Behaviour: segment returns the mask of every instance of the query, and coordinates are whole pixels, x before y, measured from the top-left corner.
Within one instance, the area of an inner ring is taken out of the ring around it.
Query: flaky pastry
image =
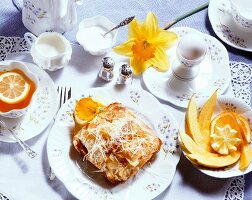
[[[155,135],[153,130],[147,125],[145,121],[135,114],[129,109],[118,103],[112,103],[106,107],[90,121],[84,125],[84,127],[73,137],[73,143],[78,152],[82,155],[96,167],[101,170],[106,178],[113,183],[124,182],[137,173],[147,162],[153,158],[160,149],[162,143],[160,139]]]

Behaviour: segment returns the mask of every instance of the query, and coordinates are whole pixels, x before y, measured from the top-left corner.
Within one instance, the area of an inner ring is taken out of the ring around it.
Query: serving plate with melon
[[[217,89],[210,97],[202,102],[197,102],[195,96],[192,95],[187,108],[184,122],[179,131],[179,140],[185,157],[198,169],[202,172],[208,175],[219,178],[227,178],[242,175],[252,171],[252,145],[251,143],[252,111],[250,107],[242,101],[231,96],[219,95]]]

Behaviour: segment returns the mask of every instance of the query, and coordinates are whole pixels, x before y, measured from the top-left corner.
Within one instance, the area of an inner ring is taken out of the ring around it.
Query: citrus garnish
[[[210,134],[211,140],[211,145],[214,150],[219,153],[222,154],[226,155],[230,153],[230,151],[235,151],[237,150],[237,146],[239,145],[241,141],[240,130],[239,124],[237,122],[236,117],[233,113],[229,112],[223,112],[215,117],[212,121],[211,124],[211,136]]]
[[[93,119],[100,111],[102,107],[104,107],[105,106],[100,103],[95,101],[92,98],[88,97],[87,98],[83,98],[78,101],[77,101],[74,112],[74,117],[75,121],[78,125],[82,126],[87,122]]]
[[[5,72],[0,75],[0,100],[6,103],[10,104],[14,104],[20,102],[26,98],[28,96],[30,88],[30,85],[24,77],[20,74],[16,72]]]
[[[224,155],[228,155],[229,153],[233,151],[237,151],[237,148],[240,144],[242,140],[237,136],[237,131],[231,128],[232,127],[228,124],[223,127],[222,128],[217,126],[216,128],[215,126],[215,132],[210,135],[211,139],[211,145],[214,150],[219,153]]]
[[[247,141],[246,142],[250,143],[251,137],[251,133],[249,124],[247,119],[244,117],[240,115],[237,115],[237,121],[241,129],[242,134],[243,138]]]

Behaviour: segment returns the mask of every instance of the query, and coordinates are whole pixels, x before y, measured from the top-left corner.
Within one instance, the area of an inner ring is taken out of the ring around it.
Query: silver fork
[[[69,99],[70,99],[72,94],[71,95],[72,91],[70,86],[68,90],[67,91],[67,87],[62,87],[58,86],[57,91],[60,96],[59,103],[59,110],[65,102]],[[49,168],[49,178],[50,180],[54,180],[55,179],[55,175],[50,166]],[[54,125],[55,120],[53,123]]]
[[[10,132],[11,134],[16,140],[23,149],[27,155],[31,158],[33,158],[38,154],[30,148],[24,141],[22,141],[12,129],[8,128],[4,121],[0,120],[0,125]]]

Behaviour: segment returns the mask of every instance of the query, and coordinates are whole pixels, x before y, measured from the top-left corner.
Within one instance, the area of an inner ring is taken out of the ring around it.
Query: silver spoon
[[[33,158],[38,154],[34,151],[24,142],[9,128],[6,125],[1,119],[0,122],[1,126],[2,126],[11,133],[11,134],[16,140],[18,142],[25,152],[30,158]]]
[[[104,37],[109,33],[115,30],[116,29],[117,29],[130,23],[135,17],[136,16],[131,16],[133,17],[129,17],[125,19],[119,24],[105,33],[104,35],[103,33],[103,37]]]

